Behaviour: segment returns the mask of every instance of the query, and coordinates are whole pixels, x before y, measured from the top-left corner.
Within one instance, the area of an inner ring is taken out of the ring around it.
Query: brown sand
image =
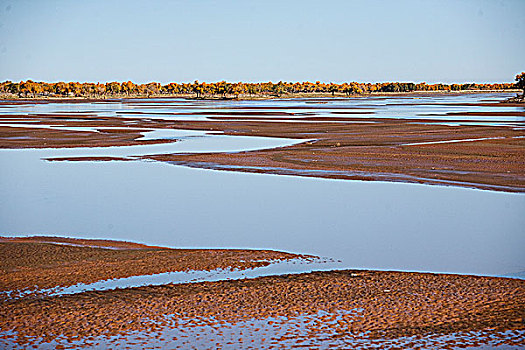
[[[34,296],[5,299],[0,302],[0,348],[26,348],[47,345],[58,348],[101,347],[194,347],[198,344],[207,344],[203,347],[239,347],[270,348],[276,346],[313,348],[322,347],[366,347],[375,342],[384,348],[475,346],[502,344],[519,347],[525,346],[525,281],[517,279],[439,274],[348,270],[268,277],[244,280],[142,287],[104,291],[96,291],[64,296]],[[170,264],[178,270],[227,266],[245,266],[244,259],[284,259],[296,257],[290,254],[268,251],[210,250],[176,250],[124,242],[45,237],[3,238],[1,244],[3,290],[15,288],[17,283],[5,283],[6,277],[21,271],[24,279],[52,284],[71,284],[88,279],[99,278],[107,271],[121,275],[130,270],[135,274],[158,272],[158,267]],[[76,270],[67,270],[75,266],[82,267]],[[113,249],[93,248],[94,245]]]
[[[98,132],[76,131],[36,128],[29,128],[0,126],[0,138],[1,148],[60,148],[83,147],[101,147],[141,145],[161,143],[165,143],[168,141],[157,141],[155,140],[137,141],[143,135],[134,130],[124,131],[120,130],[105,130]]]
[[[48,237],[34,237],[30,238],[0,238],[0,291],[29,291],[35,288],[44,289],[59,286],[63,287],[81,283],[85,284],[108,279],[179,271],[224,269],[229,268],[246,269],[270,265],[268,260],[285,260],[297,258],[309,259],[314,257],[266,250],[214,249],[172,249],[142,245],[134,243],[96,240],[80,240],[68,238]],[[0,296],[0,301],[6,298]]]
[[[347,179],[394,181],[433,184],[444,184],[513,192],[525,192],[525,131],[509,127],[467,126],[448,126],[401,120],[378,120],[374,123],[364,123],[362,119],[351,123],[320,122],[316,123],[237,121],[180,122],[182,128],[209,128],[213,130],[224,130],[227,134],[315,139],[293,146],[266,150],[232,153],[174,154],[151,156],[145,158],[169,162],[180,165],[221,170],[228,170]],[[453,141],[442,143],[432,142]]]
[[[381,339],[384,347],[399,346],[401,337],[417,336],[408,343],[402,342],[404,348],[413,348],[425,344],[440,348],[462,345],[486,345],[496,338],[501,344],[521,347],[525,346],[525,285],[523,280],[469,276],[369,271],[333,271],[296,275],[269,277],[246,280],[146,287],[100,292],[88,292],[76,295],[35,299],[20,299],[0,304],[0,330],[17,332],[17,336],[4,335],[2,342],[17,342],[20,347],[29,347],[35,343],[56,341],[69,348],[81,347],[70,342],[77,341],[86,346],[94,346],[105,338],[114,337],[109,348],[117,345],[165,347],[171,342],[187,341],[185,347],[191,347],[207,332],[209,336],[207,347],[245,347],[302,346],[312,348],[333,346],[347,348],[357,341],[370,347],[372,341]],[[449,341],[431,340],[442,335],[454,335]],[[514,333],[500,333],[508,331],[522,331]]]
[[[521,121],[506,126],[456,125],[440,125],[437,121],[429,119],[395,119],[371,117],[363,118],[353,117],[355,111],[340,110],[327,116],[311,116],[306,105],[304,113],[282,111],[274,113],[250,108],[248,112],[237,105],[238,112],[216,112],[206,121],[185,121],[151,120],[139,113],[130,118],[105,117],[97,119],[88,113],[21,115],[1,115],[0,119],[15,119],[36,124],[51,125],[96,127],[99,133],[44,129],[0,127],[0,148],[82,147],[136,145],[172,141],[168,140],[140,141],[140,132],[131,128],[189,129],[194,130],[220,131],[230,135],[280,137],[313,140],[295,146],[251,152],[194,154],[169,154],[142,158],[201,168],[347,179],[392,181],[461,186],[512,192],[525,192],[525,130]],[[477,116],[496,115],[523,115],[523,112],[494,112],[472,113],[462,113],[466,121],[475,121]],[[505,103],[486,102],[458,106],[509,106]],[[204,111],[192,113],[173,113],[188,115],[210,114]],[[87,158],[76,157],[59,160],[91,160]],[[139,101],[131,102],[138,105],[156,101]],[[447,143],[418,144],[417,143],[452,141]],[[92,160],[118,160],[114,158],[97,158]],[[337,112],[349,114],[343,116]],[[120,129],[103,129],[107,127]]]

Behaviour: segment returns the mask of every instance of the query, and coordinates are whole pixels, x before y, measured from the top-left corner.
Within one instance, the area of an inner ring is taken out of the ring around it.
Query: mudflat
[[[522,279],[405,272],[353,270],[318,272],[240,280],[162,285],[55,295],[38,292],[43,289],[88,284],[103,280],[172,272],[203,271],[232,268],[247,269],[266,266],[272,262],[314,257],[267,250],[193,249],[174,249],[123,242],[46,237],[5,238],[0,238],[0,348],[60,348],[99,347],[103,348],[184,347],[217,348],[328,347],[343,348],[366,347],[392,348],[487,346],[525,347],[525,285]],[[328,99],[312,99],[299,106],[218,106],[200,101],[177,101],[168,107],[178,111],[167,112],[163,101],[111,101],[130,105],[128,109],[101,115],[90,111],[0,115],[0,148],[57,148],[135,146],[178,142],[177,138],[143,138],[147,131],[195,130],[235,136],[273,137],[299,140],[296,144],[285,147],[236,152],[147,154],[139,156],[83,156],[47,158],[56,161],[155,161],[184,166],[222,170],[345,179],[407,182],[468,187],[509,192],[525,192],[525,131],[522,111],[468,111],[469,107],[518,107],[522,105],[487,102],[444,105],[467,108],[466,112],[451,112],[437,119],[419,115],[405,118],[382,117],[372,111],[374,101],[367,107],[324,106]],[[47,101],[24,101],[23,104],[43,104]]]
[[[355,270],[344,270],[227,281],[150,286],[56,296],[28,296],[3,300],[0,304],[0,347],[27,348],[32,346],[61,348],[98,347],[140,348],[144,346],[157,347],[219,347],[270,348],[291,345],[298,347],[354,347],[375,345],[379,347],[429,347],[450,348],[454,346],[525,346],[525,281],[518,279],[423,273]],[[59,265],[83,265],[78,256],[89,256],[100,262],[104,253],[86,245],[50,247],[51,243],[26,242],[2,242],[2,254],[11,254],[8,264],[3,270],[26,270],[24,277],[40,278],[40,271],[61,273]],[[151,256],[140,261],[154,270],[160,262],[170,269],[181,264],[166,257],[167,252],[181,258],[187,255],[193,261],[210,255],[217,257],[211,264],[241,264],[246,257],[290,257],[286,254],[264,251],[232,252],[228,255],[224,250],[201,252],[184,251],[182,256],[172,249],[133,247],[132,251]],[[125,251],[124,257],[118,257],[121,266],[130,264],[131,249],[120,246],[118,250],[105,249],[110,255]],[[31,248],[34,258],[15,258],[24,248]],[[78,281],[76,273],[68,273],[70,281]],[[133,273],[141,273],[153,270],[136,268]],[[58,253],[54,248],[69,248]]]
[[[87,284],[103,280],[134,276],[193,270],[208,271],[219,269],[250,269],[269,265],[271,261],[281,261],[300,258],[305,259],[313,257],[267,250],[214,249],[173,249],[132,243],[107,240],[90,240],[42,236],[14,238],[0,237],[0,272],[0,302],[12,298],[21,292],[35,294],[40,290],[58,287],[66,287],[80,283]],[[8,298],[4,292],[13,291]]]
[[[185,128],[207,128],[237,135],[297,138],[307,138],[311,140],[292,146],[272,149],[231,153],[171,154],[142,157],[186,166],[222,170],[360,180],[372,180],[451,185],[512,192],[525,192],[525,130],[508,127],[459,125],[455,126],[444,125],[426,120],[398,120],[382,118],[359,118],[331,119],[325,118],[317,122],[303,118],[299,121],[289,122],[265,122],[256,120],[232,121],[179,122]]]
[[[312,99],[301,105],[279,106],[207,105],[203,107],[193,100],[172,102],[164,107],[165,101],[145,100],[120,101],[132,107],[115,113],[119,116],[101,116],[88,111],[63,113],[7,114],[0,115],[0,148],[15,148],[105,147],[154,144],[176,142],[176,139],[142,139],[142,133],[149,130],[172,130],[176,129],[220,132],[226,135],[289,138],[306,141],[287,147],[244,152],[176,153],[138,157],[134,160],[146,159],[193,167],[222,170],[360,180],[374,180],[460,186],[510,192],[525,192],[525,129],[520,117],[525,116],[524,111],[509,111],[504,108],[519,108],[524,104],[487,101],[476,103],[437,102],[424,105],[447,106],[467,109],[462,112],[450,112],[438,119],[421,117],[403,118],[379,117],[369,110],[382,101],[380,97],[370,98],[369,105],[347,107],[339,105],[327,105],[332,99]],[[63,157],[51,160],[73,161],[92,160],[101,161],[124,160],[118,157]],[[495,111],[468,111],[469,108],[495,108]],[[405,101],[402,107],[418,106],[417,102],[409,103]],[[173,112],[156,110],[160,108],[172,108]],[[509,122],[505,117],[519,118],[513,122]],[[46,101],[26,101],[42,105]],[[492,122],[483,124],[487,117]],[[327,109],[328,114],[318,114]]]

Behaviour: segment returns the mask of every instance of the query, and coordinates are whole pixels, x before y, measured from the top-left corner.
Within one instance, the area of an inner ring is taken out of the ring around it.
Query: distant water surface
[[[460,188],[394,183],[347,181],[194,169],[154,162],[45,162],[44,157],[80,155],[128,155],[149,153],[138,146],[133,150],[117,147],[93,150],[86,149],[0,150],[0,235],[55,235],[88,238],[119,239],[173,247],[225,247],[271,249],[318,255],[342,260],[342,267],[356,268],[443,272],[525,277],[525,195]],[[194,134],[181,141],[178,152],[219,150],[232,146],[232,151],[243,149],[243,144],[234,136]],[[76,108],[114,114],[118,108],[126,109],[128,104],[69,104],[12,107],[18,109],[42,108],[49,112]],[[245,144],[253,149],[284,145],[294,140],[274,139],[269,143],[265,139],[247,138]],[[241,105],[271,105],[294,102],[249,101],[245,102],[220,102],[214,107]],[[355,103],[370,104],[378,102],[355,99]],[[209,108],[210,102],[194,103]],[[0,114],[9,108],[1,107]],[[492,96],[478,96],[477,100]]]

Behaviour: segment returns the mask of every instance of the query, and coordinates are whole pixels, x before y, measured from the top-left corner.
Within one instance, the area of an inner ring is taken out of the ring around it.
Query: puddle
[[[266,266],[248,269],[219,269],[208,271],[199,271],[195,270],[176,272],[170,272],[151,275],[143,275],[117,279],[99,281],[91,284],[78,284],[74,286],[11,292],[13,291],[1,292],[7,296],[16,298],[35,293],[41,295],[56,296],[74,294],[90,291],[99,291],[110,290],[120,288],[128,288],[152,285],[179,284],[231,280],[248,279],[266,276],[292,274],[305,273],[315,271],[328,271],[336,269],[342,265],[331,259],[324,259],[295,259],[284,261],[268,261],[272,264]]]
[[[336,310],[332,312],[321,311],[311,314],[298,314],[290,316],[270,316],[262,318],[252,318],[231,322],[210,317],[193,317],[177,314],[165,315],[161,323],[169,325],[156,330],[140,332],[132,331],[124,335],[114,335],[93,337],[79,341],[69,340],[60,336],[49,342],[45,342],[41,339],[26,339],[33,342],[38,349],[54,349],[60,344],[70,348],[79,347],[123,349],[187,348],[204,349],[216,348],[229,349],[260,349],[293,348],[307,349],[352,348],[380,349],[391,348],[458,349],[490,349],[507,350],[521,348],[525,334],[524,330],[499,331],[485,330],[445,334],[429,334],[389,339],[371,338],[367,332],[351,332],[352,321],[362,319],[362,309],[357,308],[352,310]],[[0,340],[0,344],[13,349],[24,349],[23,345],[16,344],[11,339],[17,335],[12,332],[5,332],[9,338]],[[142,323],[150,322],[156,324],[160,321],[142,319]]]
[[[505,138],[514,139],[520,139],[525,137],[525,136],[518,136],[514,137],[490,137],[480,138],[460,139],[450,140],[436,141],[422,142],[408,143],[398,145],[400,146],[406,146],[423,145],[438,144],[449,143],[470,142],[488,140],[507,139]]]
[[[218,132],[213,132],[193,130],[173,129],[158,129],[150,131],[143,133],[143,137],[139,139],[140,141],[155,140],[173,140],[182,138],[193,137],[200,137],[208,135],[218,135],[222,133]]]

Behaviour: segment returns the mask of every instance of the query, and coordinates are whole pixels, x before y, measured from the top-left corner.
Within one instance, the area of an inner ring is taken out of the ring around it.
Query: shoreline
[[[450,112],[441,119],[434,119],[423,116],[403,119],[377,116],[357,106],[349,110],[342,105],[328,110],[329,114],[317,115],[309,109],[324,109],[324,104],[316,107],[308,105],[279,107],[276,111],[272,106],[262,107],[235,105],[225,110],[208,111],[204,110],[168,112],[120,111],[119,115],[100,117],[92,113],[75,113],[5,114],[0,117],[7,123],[0,127],[0,149],[26,149],[160,145],[178,141],[178,139],[149,139],[141,141],[144,133],[153,130],[187,130],[220,133],[227,136],[268,137],[305,140],[292,146],[251,151],[203,153],[174,153],[126,158],[116,156],[96,157],[47,157],[46,161],[131,161],[150,160],[191,167],[220,170],[354,180],[384,181],[456,186],[508,192],[525,192],[525,132],[522,121],[503,121],[507,118],[520,118],[525,116],[524,111],[480,111]],[[490,102],[447,104],[456,107],[488,107],[498,109],[502,107],[523,107],[523,103]],[[476,121],[482,122],[486,117],[497,120],[499,116],[503,120],[492,125],[475,125]],[[147,107],[149,101],[137,101],[138,106]],[[407,106],[417,105],[417,98]]]
[[[515,93],[519,93],[523,91],[515,88],[508,90],[467,90],[449,91],[445,90],[431,91],[391,92],[380,92],[356,94],[349,95],[342,93],[325,93],[321,92],[317,93],[289,93],[278,95],[265,94],[255,95],[240,95],[236,97],[222,97],[218,96],[196,97],[194,93],[170,94],[134,95],[127,95],[123,94],[104,96],[49,96],[27,97],[20,97],[10,94],[0,94],[0,100],[18,102],[43,102],[47,101],[58,102],[67,102],[71,103],[78,102],[118,102],[124,100],[163,99],[179,99],[203,101],[239,101],[262,100],[272,100],[302,98],[319,98],[328,100],[332,98],[343,99],[347,99],[379,97],[416,96],[455,95],[470,94]]]
[[[243,120],[237,117],[226,117],[203,122],[179,122],[178,128],[222,130],[231,135],[297,138],[307,138],[304,142],[292,146],[270,149],[232,153],[186,153],[144,156],[140,159],[160,161],[170,164],[206,169],[355,180],[374,180],[456,186],[512,192],[525,192],[524,132],[510,127],[496,126],[455,126],[441,125],[440,121],[376,118],[345,118],[345,123],[338,118],[309,121],[308,117],[292,122],[277,120],[268,123],[268,116],[258,120],[253,117]]]
[[[47,346],[59,348],[75,348],[86,346],[125,346],[135,348],[154,343],[163,346],[182,346],[196,343],[195,332],[201,335],[201,341],[208,347],[219,343],[226,346],[230,340],[248,347],[256,339],[266,338],[260,345],[269,346],[289,341],[295,344],[349,346],[357,341],[365,343],[382,342],[387,346],[439,346],[477,343],[488,345],[497,340],[499,344],[525,347],[525,281],[520,279],[466,275],[345,269],[341,270],[261,277],[252,279],[136,287],[101,291],[88,291],[79,294],[12,299],[0,302],[0,345],[15,348]],[[25,243],[43,249],[38,237],[25,238]],[[153,255],[159,255],[161,250],[148,250]],[[74,247],[88,252],[92,247]],[[98,242],[84,239],[83,244]],[[55,238],[71,242],[75,239]],[[135,243],[121,243],[128,247]],[[40,237],[48,241],[52,237]]]
[[[311,255],[295,254],[271,250],[241,249],[209,249],[173,248],[154,246],[122,241],[43,236],[31,236],[29,237],[0,237],[0,254],[3,258],[0,262],[0,269],[3,273],[0,279],[0,294],[11,293],[16,298],[17,292],[36,297],[40,295],[39,290],[68,287],[79,284],[91,284],[103,280],[127,278],[132,276],[153,275],[171,272],[206,271],[221,269],[252,269],[268,266],[273,262],[283,262],[297,259],[307,261],[320,258]]]

